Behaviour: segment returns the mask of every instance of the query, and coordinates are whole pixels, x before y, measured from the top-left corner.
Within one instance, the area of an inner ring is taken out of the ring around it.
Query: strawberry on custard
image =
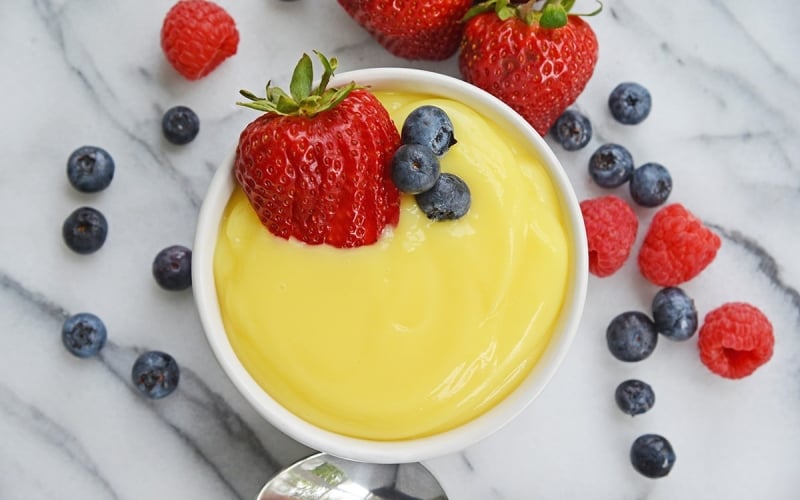
[[[238,103],[265,113],[247,125],[240,137],[234,162],[234,174],[263,224],[275,235],[286,239],[293,237],[309,244],[327,244],[337,247],[354,247],[375,243],[386,225],[396,225],[399,218],[399,192],[390,177],[391,158],[400,144],[400,136],[388,112],[372,93],[353,82],[340,88],[326,88],[337,65],[337,59],[317,54],[325,70],[318,87],[312,87],[313,71],[311,58],[305,53],[293,72],[289,94],[267,83],[266,97],[258,97],[248,91],[240,92],[252,102]]]

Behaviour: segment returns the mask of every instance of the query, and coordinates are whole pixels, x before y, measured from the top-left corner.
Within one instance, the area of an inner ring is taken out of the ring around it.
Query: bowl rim
[[[550,381],[565,358],[575,337],[584,308],[588,279],[588,250],[583,222],[577,198],[565,171],[549,146],[528,122],[499,99],[473,85],[451,76],[426,70],[394,67],[376,67],[342,72],[331,78],[330,86],[338,86],[353,81],[376,90],[386,89],[417,92],[444,97],[458,96],[474,109],[491,118],[505,122],[531,140],[531,147],[540,158],[561,199],[561,207],[568,225],[567,234],[575,249],[571,257],[572,277],[553,336],[531,372],[510,395],[478,417],[458,427],[432,436],[396,441],[376,441],[340,435],[315,426],[290,412],[267,394],[249,374],[238,359],[227,338],[219,309],[213,272],[213,259],[221,217],[236,183],[231,172],[235,152],[230,153],[214,174],[200,208],[194,241],[192,260],[193,295],[205,336],[220,366],[237,389],[261,416],[283,433],[303,444],[317,450],[351,460],[376,463],[404,463],[421,461],[460,451],[498,431],[512,420],[536,399]]]

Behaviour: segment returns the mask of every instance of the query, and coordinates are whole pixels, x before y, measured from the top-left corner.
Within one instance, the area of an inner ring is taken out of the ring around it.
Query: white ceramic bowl
[[[218,304],[212,267],[217,234],[222,215],[235,184],[232,172],[232,157],[219,167],[210,185],[200,211],[193,251],[193,290],[200,317],[209,343],[221,366],[238,389],[262,416],[287,435],[312,448],[352,460],[377,463],[402,463],[419,461],[459,451],[499,430],[535,399],[552,377],[567,353],[577,328],[583,310],[588,276],[588,254],[583,221],[575,194],[561,165],[546,143],[527,122],[501,101],[476,87],[455,78],[432,72],[401,68],[372,68],[341,73],[332,79],[331,86],[342,85],[352,81],[380,90],[420,92],[460,100],[490,119],[502,125],[507,132],[524,138],[533,152],[540,158],[561,198],[562,209],[568,225],[567,233],[573,252],[571,264],[573,270],[564,305],[551,340],[537,364],[516,390],[494,407],[479,417],[459,427],[433,436],[403,441],[372,441],[336,434],[317,427],[294,415],[269,396],[248,373],[235,354],[225,332]]]

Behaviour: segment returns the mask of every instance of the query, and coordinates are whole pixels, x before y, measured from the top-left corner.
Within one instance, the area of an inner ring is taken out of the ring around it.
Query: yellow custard
[[[271,397],[308,422],[337,433],[371,440],[400,440],[436,434],[472,420],[505,398],[527,375],[547,345],[567,291],[570,255],[564,221],[555,189],[540,161],[524,145],[507,142],[502,129],[456,101],[406,93],[375,92],[399,127],[409,112],[424,103],[442,107],[453,121],[457,143],[441,159],[442,171],[458,174],[471,187],[472,205],[466,216],[456,221],[433,222],[417,209],[413,196],[403,195],[399,225],[385,232],[376,244],[349,250],[276,238],[262,226],[241,190],[235,189],[221,223],[214,261],[214,272],[223,321],[231,345],[246,370]]]

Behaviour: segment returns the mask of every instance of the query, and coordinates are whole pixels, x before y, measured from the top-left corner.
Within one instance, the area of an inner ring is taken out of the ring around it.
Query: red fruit
[[[545,135],[556,120],[580,95],[593,73],[598,57],[598,43],[592,28],[579,17],[567,14],[558,4],[549,0],[541,11],[532,10],[533,1],[521,6],[508,6],[505,1],[489,1],[475,7],[476,14],[467,21],[459,57],[459,69],[464,79],[498,97],[525,118],[541,135]],[[563,13],[563,21],[554,20],[548,14],[555,9]],[[499,12],[511,17],[501,18]]]
[[[326,71],[320,85],[312,90],[312,62],[305,54],[298,64],[291,82],[292,96],[267,85],[267,98],[259,98],[246,91],[241,93],[253,102],[240,104],[266,112],[246,126],[240,137],[234,164],[235,176],[262,222],[274,235],[284,238],[294,237],[308,244],[326,243],[338,247],[353,247],[374,243],[387,225],[396,225],[399,217],[399,192],[389,177],[391,158],[401,142],[399,134],[387,111],[373,94],[353,83],[339,89],[325,87],[337,64],[335,58],[329,61],[319,54]]]
[[[682,205],[677,203],[663,207],[654,216],[639,252],[638,259],[639,268],[644,277],[654,284],[664,287],[679,285],[694,278],[713,261],[721,244],[719,236],[709,229]]]
[[[461,20],[473,3],[473,0],[339,0],[339,3],[352,18],[365,29],[385,48],[395,56],[413,60],[444,60],[455,54],[460,42],[463,30]]]
[[[589,250],[589,269],[591,273],[599,277],[606,277],[612,275],[623,266],[630,254],[638,229],[638,219],[629,205],[618,197],[610,195],[593,199],[581,201],[580,206],[586,230]]]
[[[166,13],[161,32],[161,47],[167,59],[174,69],[189,80],[197,80],[207,75],[226,59],[237,52],[239,36],[234,20],[221,6],[206,0],[180,0]]]
[[[724,304],[708,313],[698,333],[698,344],[701,362],[713,372],[723,377],[737,379],[748,376],[770,359],[773,353],[774,343],[773,327],[767,317],[757,308],[749,304],[740,302],[733,302]]]

